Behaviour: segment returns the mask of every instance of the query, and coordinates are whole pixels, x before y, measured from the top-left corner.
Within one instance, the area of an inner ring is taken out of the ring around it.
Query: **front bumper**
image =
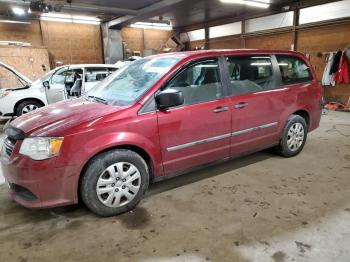
[[[54,158],[42,161],[35,161],[25,156],[18,154],[18,142],[10,158],[4,154],[0,155],[0,160],[4,176],[10,187],[10,193],[14,200],[20,204],[29,208],[48,208],[73,204],[78,202],[77,195],[77,176],[78,178],[77,168],[73,166],[57,167],[58,158]]]

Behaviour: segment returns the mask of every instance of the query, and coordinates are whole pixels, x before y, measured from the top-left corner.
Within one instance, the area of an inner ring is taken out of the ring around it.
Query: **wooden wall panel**
[[[172,31],[160,30],[149,29],[145,29],[144,32],[144,49],[154,49],[160,51],[164,49],[166,43],[172,35]]]
[[[41,21],[43,39],[44,45],[48,47],[52,67],[54,67],[56,62],[62,62],[65,64],[74,64],[103,63],[101,32],[99,25],[90,25],[71,23],[65,23]]]
[[[318,53],[335,51],[342,50],[347,47],[350,43],[350,34],[347,32],[350,32],[350,24],[342,24],[340,25],[326,26],[318,28],[314,28],[298,32],[298,51],[310,54],[310,59],[316,70],[319,79],[321,79],[325,65],[324,60],[324,56],[319,56]]]
[[[316,71],[318,79],[321,80],[325,66],[325,57],[321,52],[330,52],[345,49],[350,43],[350,24],[337,24],[339,25],[325,26],[318,28],[314,28],[298,32],[298,51],[310,54],[310,60],[312,64]],[[324,88],[324,93],[326,97],[327,101],[334,101],[347,102],[350,95],[350,85],[339,85],[335,87],[328,87]]]
[[[279,33],[277,34],[261,36],[249,37],[245,39],[246,47],[246,48],[259,49],[265,49],[290,50],[291,44],[291,33]]]
[[[159,52],[162,52],[162,50],[165,46],[166,43],[171,36],[172,35],[172,31],[161,30],[147,29],[134,28],[128,27],[122,28],[122,37],[124,42],[125,42],[128,50],[129,48],[131,52],[136,51],[141,51],[142,56],[144,49],[154,49]]]
[[[204,46],[205,42],[204,40],[200,40],[198,41],[194,41],[189,43],[189,50],[196,50],[202,48]]]
[[[241,38],[240,38],[236,36],[232,36],[230,37],[226,37],[211,39],[209,42],[209,47],[212,49],[237,49],[241,48]]]
[[[43,45],[40,27],[39,21],[32,21],[31,24],[16,24],[4,23],[0,23],[0,41],[13,41],[26,42],[30,43],[34,46],[41,46]]]
[[[126,47],[128,50],[129,48],[131,52],[136,51],[140,51],[142,52],[144,48],[144,34],[142,29],[125,27],[125,28],[122,29],[122,37],[123,41],[126,43]]]
[[[41,47],[20,47],[10,46],[8,47],[4,46],[0,48],[0,60],[6,64],[14,68],[32,80],[36,80],[50,70],[49,56],[47,48]],[[12,74],[7,74],[6,70],[0,70],[0,84],[2,88],[16,87],[16,82],[14,77],[12,77]],[[43,70],[46,69],[46,71]]]

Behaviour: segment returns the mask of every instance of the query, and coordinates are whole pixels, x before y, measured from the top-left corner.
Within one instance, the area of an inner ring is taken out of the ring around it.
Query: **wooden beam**
[[[296,51],[297,49],[297,41],[298,37],[297,36],[298,33],[297,28],[299,25],[299,16],[300,10],[296,8],[293,12],[293,21],[292,36],[291,47],[291,51]]]

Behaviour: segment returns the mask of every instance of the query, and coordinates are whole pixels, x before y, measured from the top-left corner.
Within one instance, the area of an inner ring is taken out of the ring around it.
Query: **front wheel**
[[[143,197],[148,187],[149,181],[149,174],[148,167],[143,158],[133,151],[123,149],[119,149],[103,153],[97,156],[90,161],[82,178],[80,187],[82,200],[88,208],[96,214],[102,216],[111,216],[126,212],[134,208],[140,201]]]
[[[24,101],[23,101],[17,106],[16,111],[16,115],[19,116],[23,115],[24,114],[28,113],[37,109],[43,106],[42,104],[34,100],[26,100]]]
[[[290,116],[284,129],[282,138],[280,142],[279,146],[277,146],[277,150],[282,156],[289,157],[295,156],[301,152],[305,144],[307,136],[307,126],[306,122],[304,118],[298,115]]]

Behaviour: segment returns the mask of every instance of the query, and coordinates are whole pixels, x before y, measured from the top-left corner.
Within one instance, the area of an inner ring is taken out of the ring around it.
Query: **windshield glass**
[[[86,98],[99,100],[111,105],[130,105],[134,103],[150,88],[167,72],[180,60],[180,57],[158,57],[156,58],[146,58],[132,62],[108,77],[88,92],[85,96]]]
[[[56,71],[57,71],[58,68],[56,68],[50,71],[40,78],[35,81],[34,81],[32,85],[36,85],[45,81],[48,81],[53,73]]]

